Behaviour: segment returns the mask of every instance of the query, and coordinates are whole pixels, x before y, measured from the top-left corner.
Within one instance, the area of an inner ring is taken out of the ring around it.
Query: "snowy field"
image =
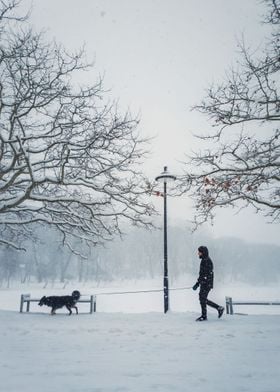
[[[172,311],[164,316],[162,312],[162,293],[118,295],[101,295],[97,297],[97,313],[91,315],[86,313],[88,306],[80,307],[81,314],[69,317],[64,309],[55,316],[50,316],[48,308],[42,309],[35,304],[31,304],[31,313],[18,313],[20,293],[30,292],[34,296],[71,293],[72,289],[79,289],[84,294],[160,288],[160,282],[132,282],[98,287],[93,285],[67,287],[63,290],[59,285],[43,289],[37,286],[0,289],[1,366],[0,371],[1,382],[0,391],[7,392],[114,392],[120,391],[143,392],[155,391],[208,392],[280,392],[279,366],[280,362],[280,307],[235,309],[243,312],[248,311],[249,315],[224,316],[219,321],[215,312],[209,310],[209,321],[197,324],[194,320],[199,314],[198,293],[191,290],[174,291],[170,292]],[[231,295],[235,299],[248,299],[279,300],[279,288],[250,288],[233,286],[214,291],[210,298],[224,305],[224,295]]]

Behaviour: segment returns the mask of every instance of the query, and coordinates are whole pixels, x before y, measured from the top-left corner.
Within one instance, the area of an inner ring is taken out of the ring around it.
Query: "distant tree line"
[[[127,234],[121,239],[117,238],[113,241],[107,242],[105,247],[100,246],[84,249],[84,253],[73,253],[67,248],[62,246],[59,233],[51,229],[47,230],[38,227],[36,243],[32,240],[26,245],[27,252],[19,252],[11,248],[0,248],[0,283],[2,287],[9,287],[12,281],[25,283],[32,282],[37,282],[45,286],[59,281],[63,286],[72,281],[83,283],[89,281],[95,282],[128,279],[147,279],[162,278],[163,267],[162,230],[149,231],[132,227],[126,227]],[[214,239],[206,231],[195,234],[191,234],[188,228],[176,225],[169,227],[169,274],[171,283],[187,274],[196,276],[199,268],[199,261],[197,255],[197,247],[202,244],[208,245],[215,264],[215,278],[217,283],[241,282],[252,284],[270,284],[280,281],[280,247],[275,245],[249,243],[236,238],[226,238]],[[74,245],[77,249],[81,245],[78,243]]]

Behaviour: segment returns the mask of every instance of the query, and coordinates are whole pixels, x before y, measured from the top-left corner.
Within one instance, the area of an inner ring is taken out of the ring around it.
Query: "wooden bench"
[[[233,315],[234,313],[233,309],[233,305],[280,305],[280,301],[239,301],[233,301],[232,297],[226,297],[226,313],[229,314]]]
[[[24,304],[26,303],[26,309],[25,311],[28,312],[30,311],[30,303],[33,302],[39,303],[39,302],[41,298],[31,298],[31,295],[29,294],[22,294],[20,300],[20,311],[21,313],[24,312]],[[89,298],[81,298],[76,302],[79,303],[88,303],[90,304],[90,308],[89,313],[91,314],[94,312],[96,312],[96,297],[95,295],[91,295],[87,297]]]

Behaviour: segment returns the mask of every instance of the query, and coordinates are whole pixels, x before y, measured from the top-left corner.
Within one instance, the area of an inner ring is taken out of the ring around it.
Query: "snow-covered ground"
[[[59,286],[43,289],[39,287],[22,287],[6,290],[0,289],[0,329],[1,333],[0,356],[0,392],[106,392],[115,391],[147,392],[151,391],[212,392],[280,392],[279,366],[280,362],[280,307],[270,307],[257,311],[255,307],[248,309],[249,315],[224,316],[219,321],[215,312],[209,310],[209,320],[200,324],[193,321],[199,314],[197,293],[190,290],[170,292],[172,312],[165,315],[162,312],[162,293],[119,295],[104,295],[97,298],[97,313],[91,315],[85,313],[88,307],[80,308],[82,314],[69,316],[63,309],[55,316],[49,316],[47,308],[43,310],[35,304],[31,305],[31,313],[19,313],[19,297],[21,292],[29,292],[34,296],[69,293],[74,288],[79,289],[85,294],[135,290],[149,287],[155,289],[159,286],[156,282],[116,284],[104,287],[92,285],[67,287],[63,291]],[[212,292],[211,299],[224,303],[224,295],[230,295],[239,299],[277,299],[277,288],[264,289],[264,288],[233,287]],[[270,314],[252,314],[265,312]]]

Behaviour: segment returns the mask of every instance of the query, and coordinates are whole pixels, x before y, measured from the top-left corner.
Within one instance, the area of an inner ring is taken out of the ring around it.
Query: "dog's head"
[[[74,290],[72,293],[72,295],[73,299],[77,301],[78,300],[79,300],[81,295],[79,291],[78,290]]]
[[[40,306],[42,306],[46,304],[46,296],[43,296],[40,300],[38,304]]]

